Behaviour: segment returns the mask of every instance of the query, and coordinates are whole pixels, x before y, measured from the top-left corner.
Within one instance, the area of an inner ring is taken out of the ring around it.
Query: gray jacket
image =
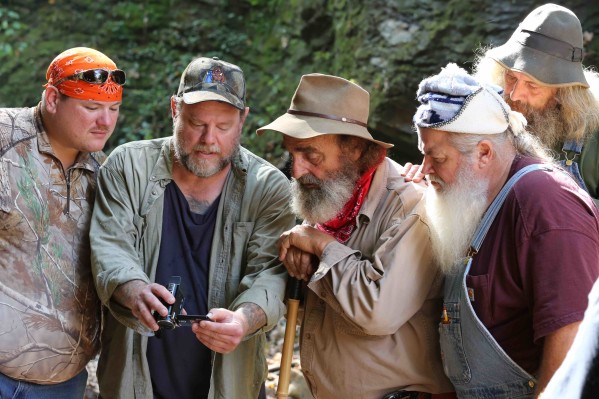
[[[100,169],[96,202],[91,224],[92,266],[99,297],[107,308],[98,373],[102,398],[153,398],[146,356],[147,336],[153,334],[127,310],[111,299],[114,291],[119,285],[132,280],[154,281],[161,239],[164,188],[172,179],[171,137],[153,140],[128,143],[115,149]],[[210,398],[256,398],[267,373],[264,351],[264,332],[272,328],[284,313],[284,293],[287,274],[278,259],[277,240],[282,232],[292,227],[295,220],[289,209],[289,181],[279,170],[242,147],[224,186],[218,210],[210,261],[208,308],[222,307],[234,310],[242,303],[251,302],[261,307],[267,315],[267,325],[245,340],[231,353],[225,355],[214,353]]]

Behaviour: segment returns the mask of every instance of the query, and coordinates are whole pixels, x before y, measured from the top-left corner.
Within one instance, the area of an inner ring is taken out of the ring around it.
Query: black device
[[[161,330],[170,330],[180,326],[191,326],[193,322],[197,322],[203,320],[211,321],[211,319],[205,315],[188,315],[182,314],[185,298],[181,283],[181,276],[171,276],[168,283],[167,289],[175,298],[175,302],[172,304],[168,304],[161,299],[161,301],[167,309],[168,314],[163,318],[156,310],[153,315]]]
[[[402,391],[397,391],[389,393],[385,395],[384,395],[382,399],[418,399],[420,396],[420,392],[411,391],[407,391],[401,390]]]

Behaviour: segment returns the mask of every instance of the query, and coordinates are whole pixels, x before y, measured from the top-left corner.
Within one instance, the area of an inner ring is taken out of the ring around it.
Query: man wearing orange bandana
[[[301,336],[300,354],[302,370],[316,399],[356,398],[367,399],[428,398],[453,397],[453,389],[443,372],[438,341],[437,323],[441,308],[441,278],[432,260],[427,226],[424,221],[421,200],[423,188],[413,183],[406,183],[400,175],[401,166],[385,156],[391,145],[374,139],[368,131],[369,93],[359,86],[340,77],[318,74],[303,75],[287,113],[257,131],[274,130],[283,134],[283,145],[292,157],[292,209],[305,223],[283,234],[279,240],[280,257],[291,276],[307,281]]]
[[[107,56],[91,48],[72,48],[58,55],[49,66],[41,101],[36,107],[0,109],[0,252],[0,385],[0,398],[83,398],[87,379],[86,365],[99,351],[100,309],[91,274],[88,232],[95,191],[97,171],[105,156],[101,151],[114,129],[119,113],[125,76]]]

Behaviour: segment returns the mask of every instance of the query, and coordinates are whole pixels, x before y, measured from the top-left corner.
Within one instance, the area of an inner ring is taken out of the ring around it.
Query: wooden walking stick
[[[290,381],[291,366],[293,354],[297,320],[297,316],[300,300],[301,280],[289,277],[289,292],[287,302],[287,319],[282,354],[280,365],[279,377],[276,396],[277,399],[284,399],[288,398],[288,393]]]

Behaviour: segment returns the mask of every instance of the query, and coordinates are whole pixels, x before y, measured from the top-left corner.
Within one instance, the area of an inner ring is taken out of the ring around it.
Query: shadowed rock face
[[[375,135],[382,140],[395,143],[396,147],[390,152],[391,156],[402,163],[407,160],[420,160],[415,137],[412,133],[411,118],[416,106],[415,94],[418,83],[425,77],[438,72],[440,67],[454,61],[467,69],[471,68],[477,47],[502,45],[517,27],[518,23],[534,8],[546,2],[535,1],[515,2],[488,1],[476,3],[465,1],[396,1],[376,0],[355,8],[361,8],[355,15],[360,15],[360,23],[355,23],[350,35],[337,34],[344,28],[331,27],[336,33],[332,51],[339,56],[338,63],[351,58],[351,66],[340,68],[351,72],[350,76],[371,92],[371,114],[369,125]],[[599,65],[599,40],[592,40],[592,32],[599,32],[599,4],[592,5],[588,2],[571,1],[561,4],[572,9],[580,18],[587,39],[585,65]],[[322,13],[337,13],[333,6]],[[339,16],[333,16],[332,21],[338,20]]]
[[[470,70],[474,59],[476,49],[503,44],[529,12],[545,2],[535,1],[503,2],[486,0],[475,4],[469,1],[417,0],[374,0],[366,2],[309,0],[290,6],[287,14],[297,16],[286,21],[291,29],[281,36],[277,49],[270,49],[283,67],[274,70],[281,86],[276,96],[271,95],[274,89],[254,86],[253,101],[270,96],[270,108],[276,109],[272,102],[279,103],[278,112],[273,110],[266,120],[285,111],[301,74],[315,72],[338,75],[354,81],[372,93],[369,127],[375,137],[396,145],[389,153],[391,157],[402,163],[406,161],[420,161],[421,157],[417,149],[417,139],[412,129],[411,118],[416,106],[415,94],[419,82],[424,78],[438,72],[441,67],[452,61]],[[580,18],[587,36],[585,65],[599,65],[599,39],[592,40],[592,32],[599,31],[599,4],[581,1],[569,1],[559,3],[572,9]],[[253,110],[260,112],[261,104]],[[266,149],[267,157],[271,150]]]

